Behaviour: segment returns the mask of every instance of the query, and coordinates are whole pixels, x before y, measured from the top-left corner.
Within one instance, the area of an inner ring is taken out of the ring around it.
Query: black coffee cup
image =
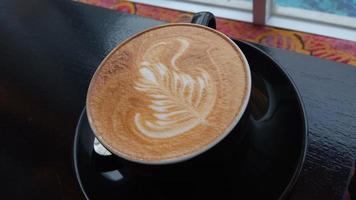
[[[98,171],[106,171],[118,169],[123,173],[132,176],[132,175],[165,181],[170,180],[183,181],[195,179],[195,180],[199,179],[204,185],[204,180],[212,179],[222,181],[229,175],[225,174],[230,170],[236,170],[239,166],[239,161],[244,158],[246,148],[248,141],[244,139],[250,124],[249,120],[250,116],[250,112],[248,102],[249,95],[248,95],[244,111],[235,127],[220,141],[207,150],[199,154],[186,159],[175,162],[157,164],[137,162],[127,159],[121,157],[112,153],[108,156],[104,156],[99,154],[94,154],[95,164]],[[214,29],[216,28],[216,23],[214,15],[208,12],[200,12],[195,14],[192,19],[191,23],[202,25]],[[247,60],[243,57],[246,65],[248,66]]]

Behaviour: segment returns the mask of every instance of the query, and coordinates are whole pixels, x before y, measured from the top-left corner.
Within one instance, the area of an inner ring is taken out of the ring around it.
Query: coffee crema
[[[247,63],[238,47],[224,35],[212,29],[203,26],[190,24],[170,24],[149,29],[130,38],[117,46],[103,61],[94,75],[89,88],[87,98],[87,111],[90,124],[98,139],[112,152],[130,160],[156,163],[188,157],[192,154],[197,154],[220,140],[235,126],[246,106],[250,91],[250,74]]]

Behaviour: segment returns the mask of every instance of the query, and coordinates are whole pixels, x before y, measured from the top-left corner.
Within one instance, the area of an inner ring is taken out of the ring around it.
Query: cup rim
[[[237,44],[232,41],[229,37],[222,33],[216,30],[206,26],[198,24],[190,23],[169,23],[166,24],[155,26],[144,30],[131,36],[118,44],[115,48],[111,50],[109,54],[103,59],[95,71],[92,77],[87,91],[86,100],[86,111],[89,125],[95,136],[105,148],[109,151],[114,155],[129,161],[136,163],[148,165],[159,165],[172,164],[182,162],[193,158],[207,151],[216,145],[224,139],[228,135],[229,135],[234,128],[239,122],[245,112],[249,102],[251,91],[251,86],[252,84],[250,67],[246,58],[244,54]],[[98,74],[100,69],[109,57],[118,49],[123,45],[128,42],[142,34],[152,30],[166,27],[168,26],[194,26],[206,29],[215,33],[219,35],[233,46],[239,53],[241,59],[244,64],[245,69],[247,77],[247,81],[246,88],[247,92],[243,99],[240,110],[231,124],[226,128],[224,132],[217,137],[214,141],[206,145],[191,153],[182,155],[177,157],[159,160],[145,160],[133,158],[117,150],[106,143],[104,138],[98,134],[93,122],[90,111],[89,96],[93,86],[93,80]]]

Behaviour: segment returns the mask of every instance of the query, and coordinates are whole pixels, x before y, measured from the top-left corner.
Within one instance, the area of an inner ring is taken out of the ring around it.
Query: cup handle
[[[94,138],[94,145],[92,158],[95,165],[96,170],[100,172],[105,172],[114,170],[122,168],[121,164],[122,163],[118,162],[117,158],[102,145],[97,138]]]
[[[191,23],[198,24],[210,27],[211,28],[216,29],[216,22],[215,17],[212,13],[208,12],[199,12],[195,14],[194,13],[193,19],[192,17]]]

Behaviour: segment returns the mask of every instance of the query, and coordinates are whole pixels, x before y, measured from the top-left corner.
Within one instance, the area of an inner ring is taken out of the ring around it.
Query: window
[[[290,29],[350,40],[355,40],[356,36],[356,0],[154,0],[131,0],[135,2],[147,4],[179,10],[191,12],[209,11],[219,17],[255,23],[265,25]]]
[[[275,0],[275,3],[277,7],[277,9],[290,8],[300,9],[310,11],[315,11],[332,14],[342,16],[356,17],[356,0]]]
[[[340,26],[356,28],[356,0],[274,0],[273,13],[277,15],[296,18],[324,23]]]

